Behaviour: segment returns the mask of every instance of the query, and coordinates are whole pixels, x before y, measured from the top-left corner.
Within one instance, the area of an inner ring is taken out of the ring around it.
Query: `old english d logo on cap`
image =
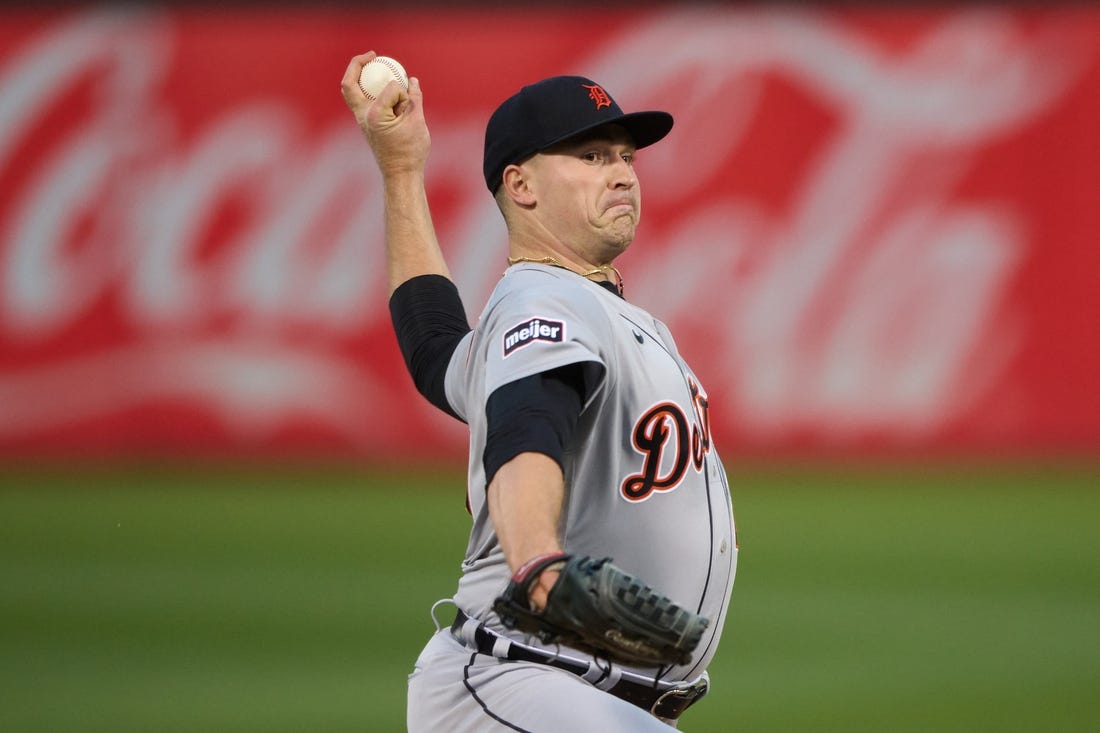
[[[602,87],[595,85],[582,84],[582,87],[589,90],[589,98],[595,102],[597,110],[604,107],[610,107],[612,102],[610,97]]]

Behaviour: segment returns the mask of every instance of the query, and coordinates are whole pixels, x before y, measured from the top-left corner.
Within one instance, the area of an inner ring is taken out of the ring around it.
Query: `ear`
[[[521,165],[511,164],[504,169],[502,176],[502,188],[510,199],[519,206],[528,207],[535,203],[535,197],[530,185],[530,178],[527,172]]]

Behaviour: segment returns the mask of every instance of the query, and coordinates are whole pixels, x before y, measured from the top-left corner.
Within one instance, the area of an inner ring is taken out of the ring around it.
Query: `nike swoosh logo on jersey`
[[[635,337],[639,344],[646,345],[651,344],[657,346],[667,353],[671,357],[676,358],[673,354],[662,341],[660,337],[649,330],[643,325],[637,322],[624,314],[620,313],[620,317],[629,325]]]

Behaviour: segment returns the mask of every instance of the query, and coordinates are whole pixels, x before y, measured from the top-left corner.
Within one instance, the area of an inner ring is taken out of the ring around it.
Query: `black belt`
[[[580,660],[561,657],[539,649],[526,646],[497,635],[478,623],[472,634],[472,644],[479,653],[501,659],[539,663],[565,670],[583,678],[613,695],[646,710],[662,719],[675,720],[691,705],[708,692],[708,681],[706,675],[693,683],[678,687],[658,687],[656,682],[625,671],[620,671],[614,684],[603,686],[612,674],[609,668],[602,668]],[[469,645],[464,629],[471,619],[459,609],[451,628],[452,634],[459,640]],[[601,672],[595,678],[594,672]]]

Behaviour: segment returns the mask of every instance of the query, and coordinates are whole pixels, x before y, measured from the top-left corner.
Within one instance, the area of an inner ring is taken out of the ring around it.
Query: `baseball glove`
[[[557,554],[535,558],[517,571],[502,594],[495,600],[494,609],[506,627],[535,635],[545,644],[562,644],[610,661],[635,666],[653,666],[689,663],[709,620],[679,606],[611,563],[611,558],[595,559],[590,557]],[[545,609],[538,613],[531,608],[528,593],[542,572],[554,564],[562,564],[559,576],[549,593]]]

